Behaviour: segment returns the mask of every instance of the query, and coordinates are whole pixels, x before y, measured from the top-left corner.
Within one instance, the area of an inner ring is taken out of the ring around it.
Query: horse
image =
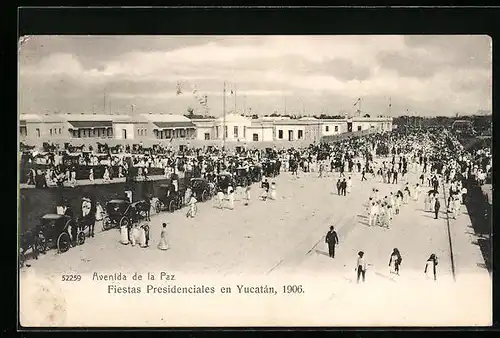
[[[43,240],[43,236],[40,236],[40,229],[31,229],[22,233],[20,239],[20,266],[23,267],[26,259],[26,252],[31,249],[33,256],[37,261],[40,252],[45,252]]]
[[[150,198],[149,198],[146,199],[141,201],[136,202],[135,207],[136,205],[136,211],[137,215],[143,216],[145,220],[150,221],[151,200]]]

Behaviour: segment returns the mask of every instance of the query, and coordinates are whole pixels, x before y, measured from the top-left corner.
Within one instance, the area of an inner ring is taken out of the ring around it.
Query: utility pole
[[[226,124],[226,83],[224,80],[223,93],[223,131],[222,129],[223,137],[223,149],[225,149],[226,136],[225,132]]]

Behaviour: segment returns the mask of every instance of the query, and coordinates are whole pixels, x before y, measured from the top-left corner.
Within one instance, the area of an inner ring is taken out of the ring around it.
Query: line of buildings
[[[222,117],[214,119],[190,119],[182,115],[172,114],[141,114],[134,116],[115,114],[105,115],[96,113],[82,114],[21,114],[19,121],[19,134],[20,140],[30,143],[36,143],[42,141],[66,141],[88,139],[93,141],[106,140],[135,140],[139,141],[162,140],[225,140],[231,142],[246,142],[295,141],[318,142],[322,137],[371,129],[382,131],[389,131],[393,129],[391,117],[357,117],[338,119],[317,119],[313,117],[305,117],[298,119],[294,119],[282,117],[262,117],[258,119],[236,114],[228,114],[225,119]]]

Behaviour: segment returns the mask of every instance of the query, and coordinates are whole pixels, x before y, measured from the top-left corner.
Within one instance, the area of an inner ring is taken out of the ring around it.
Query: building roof
[[[181,122],[155,122],[153,123],[155,127],[157,127],[158,129],[162,129],[181,128],[195,128],[195,124],[190,121],[183,121]]]
[[[182,115],[176,114],[158,114],[151,113],[147,114],[141,114],[140,116],[151,122],[155,123],[158,122],[190,122],[192,121],[188,118]]]
[[[227,122],[243,122],[250,123],[251,121],[251,119],[237,114],[227,114],[225,120]],[[222,116],[217,119],[218,122],[222,122],[224,121],[224,117]]]
[[[106,128],[114,126],[112,121],[68,121],[74,129],[91,128]]]
[[[310,116],[306,116],[299,119],[301,121],[314,121],[318,120],[317,118]]]

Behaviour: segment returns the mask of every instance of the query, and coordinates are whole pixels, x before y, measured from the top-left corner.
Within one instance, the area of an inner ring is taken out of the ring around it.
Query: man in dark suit
[[[346,193],[347,183],[345,179],[345,177],[341,183],[341,192],[343,196],[346,196]]]
[[[336,246],[339,242],[338,237],[336,231],[334,231],[334,227],[330,225],[330,229],[327,233],[325,238],[325,242],[328,244],[329,250],[329,256],[332,258],[334,258],[335,254],[335,244]]]
[[[440,207],[440,204],[438,196],[436,194],[435,198],[436,198],[434,207],[435,219],[438,219],[438,215]]]

